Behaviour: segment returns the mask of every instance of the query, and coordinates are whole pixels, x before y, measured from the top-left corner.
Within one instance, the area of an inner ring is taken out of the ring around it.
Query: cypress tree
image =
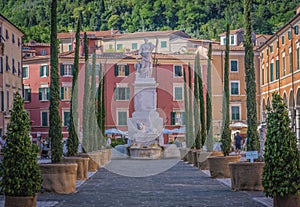
[[[210,41],[209,45],[208,54],[208,60],[207,79],[207,84],[206,103],[206,121],[207,139],[207,149],[209,152],[213,150],[213,136],[212,117],[212,106],[211,102],[212,94],[211,75],[211,61],[212,49],[212,45]]]
[[[94,51],[92,61],[92,76],[90,92],[90,100],[89,104],[90,108],[89,113],[89,127],[90,135],[89,135],[91,146],[91,150],[95,151],[97,147],[97,143],[96,138],[97,140],[96,131],[96,119],[95,108],[96,82],[96,54]]]
[[[229,155],[229,154],[231,147],[231,137],[229,125],[229,100],[230,102],[229,95],[229,32],[230,34],[229,27],[229,23],[227,24],[226,35],[226,45],[225,56],[224,75],[224,87],[223,106],[223,112],[222,110],[223,116],[223,129],[221,137],[221,144],[222,142],[221,148],[224,155],[225,156]]]
[[[197,57],[198,64],[197,62],[198,68],[198,86],[199,90],[200,106],[200,114],[201,132],[201,146],[203,146],[206,140],[206,131],[205,114],[205,106],[203,90],[203,86],[202,75],[200,61],[200,57],[199,53],[197,53]]]
[[[102,64],[100,64],[99,73],[99,79],[97,95],[97,106],[96,104],[97,110],[97,120],[98,128],[99,128],[101,133],[100,134],[100,139],[98,143],[98,148],[102,143],[101,139],[102,141],[104,134],[104,133],[102,129],[102,97],[102,82],[103,84]]]
[[[195,145],[196,149],[201,149],[201,142],[202,144],[201,137],[201,133],[200,120],[199,107],[198,103],[199,97],[198,89],[199,90],[198,84],[199,76],[199,68],[200,66],[199,53],[196,54],[194,65],[194,115],[195,133]]]
[[[186,143],[187,147],[190,147],[191,146],[189,140],[189,135],[190,137],[189,131],[189,127],[188,123],[189,117],[189,112],[188,95],[187,88],[186,75],[186,71],[184,67],[183,71],[184,79],[184,100],[185,110],[184,117],[186,124],[186,133],[185,131]]]
[[[83,146],[85,151],[88,152],[90,151],[90,147],[89,136],[90,136],[89,132],[89,112],[90,106],[89,108],[90,93],[89,88],[90,90],[89,81],[89,64],[88,49],[88,45],[87,36],[85,32],[84,34],[84,44],[85,64],[85,73],[84,88],[83,107]]]
[[[105,144],[104,134],[105,132],[105,120],[106,116],[105,99],[105,81],[106,77],[104,73],[103,72],[102,87],[102,103],[101,101],[102,111],[101,109],[102,114],[101,119],[102,117],[101,125],[102,123],[101,131],[102,129],[102,134],[103,136],[101,138],[101,145],[104,146]]]
[[[51,52],[50,61],[51,66],[50,87],[50,97],[49,118],[50,122],[49,133],[49,137],[51,141],[51,159],[52,163],[57,163],[61,161],[62,155],[62,127],[59,109],[60,92],[59,88],[60,88],[58,68],[58,56],[57,33],[57,14],[56,10],[57,6],[57,0],[52,0],[51,9],[51,31],[50,54]]]
[[[189,104],[188,109],[189,107],[189,118],[188,122],[189,130],[189,143],[192,144],[188,147],[194,147],[194,139],[195,139],[194,135],[194,131],[193,116],[193,106],[192,85],[192,70],[189,63],[188,67],[189,77],[189,89],[188,94]]]
[[[256,100],[256,81],[254,65],[254,57],[252,41],[251,22],[250,12],[252,0],[245,0],[244,4],[245,32],[244,40],[245,54],[244,62],[245,62],[246,89],[247,99],[246,103],[247,113],[247,122],[248,126],[247,135],[247,150],[254,151],[252,150],[259,151],[259,138],[257,130],[257,112],[256,105],[257,107]]]
[[[68,154],[68,156],[73,156],[77,153],[78,147],[78,138],[77,134],[78,118],[78,85],[77,81],[78,77],[79,61],[79,52],[80,40],[81,20],[81,14],[78,19],[77,25],[76,34],[74,61],[73,75],[72,84],[72,96],[70,102],[70,111],[69,132],[69,136],[67,144]]]

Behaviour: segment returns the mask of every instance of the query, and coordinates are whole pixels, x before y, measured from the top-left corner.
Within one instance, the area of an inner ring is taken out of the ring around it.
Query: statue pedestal
[[[128,123],[128,138],[131,140],[132,146],[129,148],[131,157],[143,159],[158,159],[161,154],[161,147],[158,146],[159,140],[162,135],[163,125],[163,119],[161,118],[156,110],[157,99],[157,95],[156,90],[157,84],[153,78],[137,78],[133,85],[134,85],[134,113],[132,114],[132,118],[129,118]],[[153,146],[157,146],[157,149],[153,148]]]

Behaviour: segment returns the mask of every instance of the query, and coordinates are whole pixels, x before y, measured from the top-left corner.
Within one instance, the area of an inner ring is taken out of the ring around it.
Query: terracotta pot
[[[187,161],[187,154],[190,149],[188,148],[181,148],[179,149],[180,153],[180,156],[181,160],[186,161]]]
[[[197,155],[197,165],[198,163],[197,167],[202,170],[208,170],[209,168],[208,162],[208,158],[211,154],[212,156],[212,152],[199,152]]]
[[[107,149],[101,150],[101,153],[102,151],[100,161],[102,166],[103,166],[107,165],[108,161],[108,155],[109,157],[108,153],[109,153]]]
[[[213,157],[209,157],[208,160],[210,172],[212,178],[230,178],[230,174],[229,165],[230,162],[236,162],[240,161],[240,156],[211,156]]]
[[[91,172],[96,172],[100,167],[100,154],[98,153],[94,155],[90,154],[82,153],[75,155],[79,157],[90,158],[88,164],[88,171]]]
[[[233,163],[229,163],[230,172],[231,176],[231,186],[233,191],[239,191],[243,190],[252,191],[261,191],[264,189],[262,185],[262,178],[263,168],[265,164],[264,162],[252,162],[254,163],[246,162],[235,162]]]
[[[77,180],[87,180],[88,178],[88,171],[89,159],[91,158],[75,157],[64,157],[62,161],[64,163],[77,163],[78,167],[77,168]]]
[[[195,160],[195,155],[193,154],[195,150],[194,149],[190,149],[187,154],[187,162],[190,164],[194,164],[195,163],[194,158]]]
[[[53,164],[47,163],[49,164],[39,164],[39,168],[40,168],[43,181],[42,186],[46,191],[62,194],[67,194],[76,192],[76,188],[77,168],[77,164],[75,163],[59,163]]]
[[[36,194],[32,196],[11,196],[5,195],[5,203],[4,207],[36,207],[37,198],[37,194]]]
[[[273,201],[274,207],[299,207],[300,205],[300,194],[296,195],[286,195],[282,197],[280,196],[274,196]]]

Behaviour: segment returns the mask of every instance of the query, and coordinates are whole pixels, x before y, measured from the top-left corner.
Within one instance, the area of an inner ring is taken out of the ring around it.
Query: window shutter
[[[118,100],[118,96],[119,92],[118,94],[118,88],[115,88],[114,93],[114,99],[117,100]]]
[[[130,88],[128,86],[126,89],[126,95],[125,93],[126,99],[127,100],[131,99],[130,98]]]
[[[46,75],[48,78],[49,74],[49,66],[47,64],[46,69]]]
[[[171,125],[175,125],[175,119],[176,113],[175,112],[171,112]]]
[[[27,92],[28,101],[31,101],[31,89],[28,89]]]
[[[129,66],[127,65],[125,65],[125,76],[128,76],[129,74]]]
[[[64,100],[64,87],[61,87],[61,100]]]
[[[40,66],[40,77],[44,76],[43,75],[43,66]]]
[[[276,60],[276,79],[279,79],[279,60]]]
[[[118,76],[118,65],[115,65],[115,69],[114,72],[115,76]]]
[[[74,73],[74,66],[73,63],[71,67],[72,69],[71,73],[73,73],[71,75],[75,74]]]
[[[42,88],[39,88],[39,100],[42,100]]]
[[[65,65],[61,64],[61,76],[64,76],[64,66]]]
[[[291,31],[288,31],[288,39],[291,40]]]
[[[1,91],[1,111],[4,111],[4,93],[5,92]]]
[[[299,31],[299,26],[298,25],[294,27],[295,34],[298,35]]]
[[[47,88],[47,100],[51,99],[50,98],[50,88]]]

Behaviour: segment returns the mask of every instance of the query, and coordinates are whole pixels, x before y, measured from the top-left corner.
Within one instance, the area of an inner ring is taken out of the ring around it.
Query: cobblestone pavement
[[[80,186],[77,193],[66,195],[60,195],[47,193],[39,194],[38,199],[38,206],[43,203],[54,204],[50,206],[61,207],[131,207],[135,206],[140,207],[263,207],[267,206],[257,202],[257,198],[264,198],[263,192],[233,192],[225,185],[216,180],[211,178],[201,171],[181,161],[168,170],[152,176],[144,177],[128,177],[116,174],[102,168],[87,181]],[[130,160],[124,160],[124,162],[130,162]]]

